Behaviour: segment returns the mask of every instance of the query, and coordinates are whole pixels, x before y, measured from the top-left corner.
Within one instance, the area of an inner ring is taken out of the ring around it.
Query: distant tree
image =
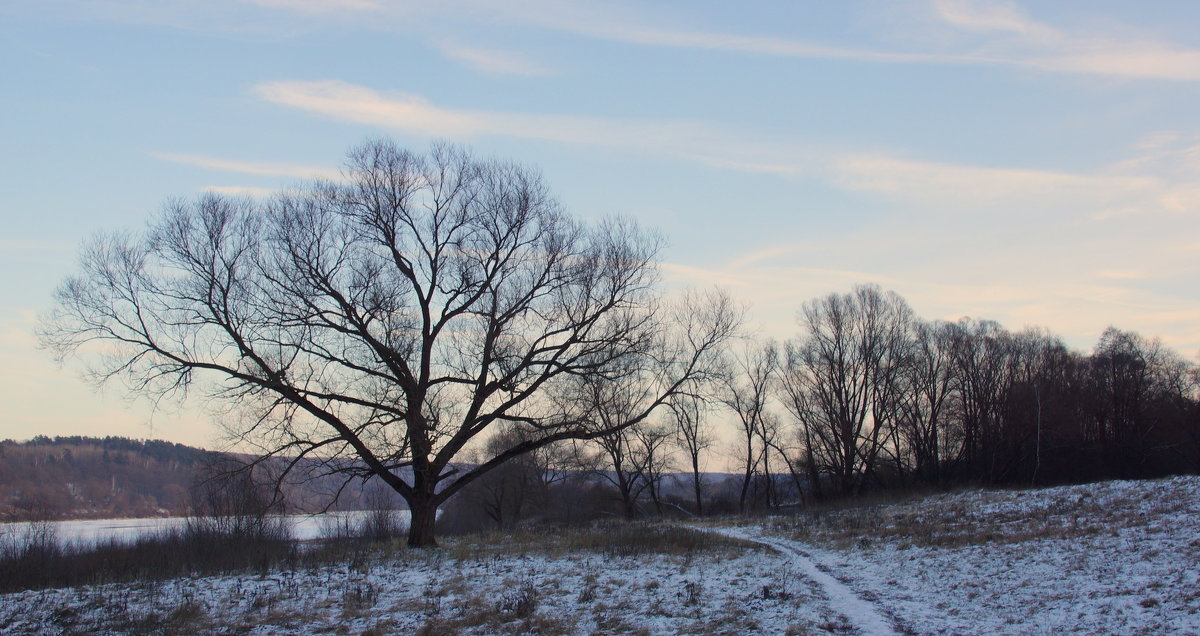
[[[1005,405],[1011,384],[1011,372],[1012,337],[998,322],[963,319],[957,323],[952,340],[952,358],[958,385],[955,406],[960,451],[956,461],[971,479],[992,483],[998,481],[1003,471],[1000,436],[1004,428]]]
[[[760,419],[756,433],[759,439],[759,446],[762,483],[762,497],[767,507],[774,507],[780,504],[777,483],[777,474],[772,468],[772,459],[783,459],[787,464],[786,450],[783,446],[784,427],[781,418],[773,411],[765,411]]]
[[[672,444],[673,432],[671,427],[664,423],[649,422],[633,429],[639,454],[642,458],[643,470],[643,477],[646,483],[646,491],[658,515],[663,514],[663,479],[676,467]]]
[[[943,479],[943,461],[949,450],[948,431],[952,398],[956,383],[951,357],[951,348],[954,324],[941,322],[917,322],[914,327],[912,347],[901,377],[900,408],[898,423],[902,440],[913,464],[912,468],[919,479],[931,483],[940,483]]]
[[[590,422],[592,429],[606,431],[592,441],[599,451],[595,474],[614,488],[623,517],[631,519],[639,515],[639,501],[651,486],[652,455],[644,445],[640,431],[650,425],[642,405],[647,388],[637,374],[631,373],[609,380],[590,379],[579,383],[569,395],[570,404],[563,407],[578,409],[581,419]]]
[[[692,475],[692,487],[696,514],[703,515],[702,458],[716,441],[716,437],[707,424],[706,417],[708,408],[704,399],[694,394],[681,393],[668,403],[677,445],[685,453]]]
[[[778,347],[772,340],[765,343],[747,343],[730,367],[724,378],[720,399],[726,407],[735,414],[741,448],[739,452],[742,459],[742,482],[739,494],[739,511],[745,512],[753,478],[764,457],[766,447],[755,442],[760,439],[770,397],[772,378],[778,364]]]
[[[601,456],[605,461],[601,470],[597,474],[614,488],[620,504],[621,513],[627,520],[638,516],[638,502],[649,485],[646,472],[647,466],[647,458],[641,451],[633,429],[626,428],[613,431],[596,439],[595,443],[601,452]]]
[[[1029,328],[1012,335],[1010,342],[1010,381],[1005,400],[1003,447],[1001,451],[1009,456],[1004,463],[1008,468],[1002,480],[1038,483],[1044,462],[1052,465],[1056,460],[1054,447],[1063,448],[1076,444],[1062,435],[1064,424],[1079,418],[1073,409],[1072,378],[1079,366],[1077,357],[1070,354],[1061,340],[1044,330]]]
[[[578,458],[572,440],[544,446],[529,452],[488,473],[462,491],[459,496],[471,499],[498,528],[510,528],[518,524],[523,518],[548,514],[554,489],[567,480],[577,471],[586,472],[593,467]],[[486,442],[484,457],[495,455],[500,449],[520,443],[536,433],[514,424],[501,429]]]
[[[1148,340],[1135,333],[1123,331],[1110,327],[1103,334],[1090,359],[1091,388],[1095,395],[1093,414],[1095,429],[1106,445],[1105,461],[1115,476],[1126,478],[1141,477],[1160,473],[1163,469],[1151,465],[1152,460],[1161,455],[1159,446],[1170,444],[1173,437],[1169,431],[1190,428],[1183,423],[1188,417],[1186,404],[1192,389],[1191,370],[1188,364],[1156,340]]]
[[[900,409],[900,376],[908,351],[913,315],[906,302],[894,292],[885,292],[875,285],[858,286],[850,294],[833,294],[805,304],[801,319],[806,332],[798,341],[789,344],[781,380],[786,408],[799,424],[814,466],[830,476],[842,494],[850,494],[861,488],[863,476],[875,476],[880,456],[894,449],[895,428]]]
[[[469,487],[462,490],[459,496],[466,496],[473,500],[497,529],[512,529],[540,495],[537,471],[528,454],[510,461],[484,475]],[[487,450],[493,454],[506,445],[515,442],[508,435],[495,436],[487,443]]]
[[[341,181],[311,183],[262,202],[207,194],[195,202],[173,202],[144,235],[119,234],[96,237],[82,249],[82,271],[58,288],[55,307],[41,327],[41,341],[61,359],[79,353],[92,362],[91,377],[100,382],[122,377],[133,392],[158,400],[199,389],[216,404],[226,404],[232,434],[255,442],[267,456],[326,459],[349,479],[376,476],[402,496],[411,510],[410,545],[434,545],[434,522],[439,505],[467,485],[524,453],[567,439],[594,439],[633,425],[707,371],[706,365],[736,327],[736,315],[720,302],[690,309],[704,321],[669,322],[663,314],[655,261],[660,241],[628,221],[614,219],[587,226],[566,216],[534,171],[509,163],[476,159],[462,149],[440,145],[423,157],[378,140],[352,150]],[[598,382],[632,371],[644,381],[638,414],[606,425],[557,408],[549,397],[581,379]],[[454,463],[496,426],[519,423],[535,434],[471,466]]]

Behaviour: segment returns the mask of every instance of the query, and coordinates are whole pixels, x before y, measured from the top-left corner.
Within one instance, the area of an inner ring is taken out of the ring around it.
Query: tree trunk
[[[435,536],[435,525],[438,506],[430,501],[410,501],[410,524],[408,536],[408,547],[437,547]]]
[[[739,500],[739,514],[744,514],[746,511],[746,501],[753,473],[753,454],[752,441],[747,435],[746,454],[747,458],[745,468]]]
[[[623,516],[627,520],[634,520],[637,516],[637,509],[633,494],[631,480],[629,480],[623,471],[617,471],[618,481],[618,489],[622,505]]]
[[[763,454],[762,457],[763,473],[766,481],[765,492],[766,507],[769,509],[775,507],[778,502],[775,495],[774,482],[774,478],[770,470],[769,463],[769,447],[764,440]]]

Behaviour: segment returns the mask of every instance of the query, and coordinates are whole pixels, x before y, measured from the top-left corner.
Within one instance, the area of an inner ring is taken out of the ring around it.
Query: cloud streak
[[[645,46],[694,49],[801,59],[819,59],[896,64],[992,65],[1026,67],[1052,72],[1180,81],[1200,81],[1200,49],[1181,47],[1147,38],[1061,30],[1033,19],[1014,3],[983,0],[932,0],[928,10],[942,24],[973,36],[966,50],[889,51],[878,48],[839,47],[792,38],[666,27],[612,7],[580,3],[539,2],[501,3],[481,2],[477,4],[513,21],[595,38]]]
[[[283,177],[302,179],[313,179],[317,178],[334,179],[339,178],[338,172],[333,169],[285,163],[267,163],[232,160],[189,154],[150,152],[150,156],[164,161],[218,171],[260,176]]]
[[[990,0],[935,0],[931,6],[934,16],[943,23],[959,30],[979,34],[986,39],[973,43],[983,52],[984,58],[1007,64],[1019,65],[1055,72],[1101,75],[1131,78],[1185,81],[1200,81],[1200,50],[1176,46],[1144,37],[1090,32],[1069,32],[1035,20],[1014,3]]]
[[[252,89],[255,95],[270,102],[341,120],[431,137],[467,138],[485,136],[502,136],[573,144],[648,149],[680,155],[693,153],[702,157],[710,155],[702,149],[719,139],[729,142],[738,137],[734,132],[697,122],[606,118],[570,115],[517,113],[440,107],[422,96],[398,92],[382,93],[366,87],[341,81],[324,81],[280,81],[261,84]]]
[[[496,22],[639,46],[700,50],[786,58],[889,64],[978,65],[1017,67],[1045,72],[1187,82],[1200,81],[1200,49],[1161,40],[1126,29],[1119,32],[1057,26],[1034,19],[1015,2],[988,0],[931,0],[913,3],[905,18],[931,18],[934,24],[959,35],[958,46],[938,45],[939,39],[904,31],[906,19],[893,21],[889,34],[908,38],[910,50],[888,50],[888,45],[838,46],[801,38],[677,26],[698,18],[683,11],[651,18],[638,6],[590,2],[465,0],[441,5],[395,0],[216,0],[212,2],[122,3],[112,0],[70,1],[45,9],[103,20],[167,25],[182,29],[230,33],[248,37],[258,34],[289,34],[325,27],[331,20],[364,29],[392,31],[424,41],[450,59],[484,73],[516,75],[543,75],[551,70],[516,50],[489,50],[461,44],[464,34],[476,33],[480,24],[493,29]]]
[[[822,178],[844,190],[870,193],[895,200],[981,210],[1001,208],[1025,209],[1033,212],[1064,206],[1086,209],[1089,218],[1103,219],[1135,211],[1160,210],[1184,213],[1200,209],[1200,188],[1192,185],[1200,174],[1200,146],[1150,148],[1139,157],[1096,173],[1084,174],[1022,168],[958,165],[902,158],[884,153],[825,148],[757,136],[751,133],[697,121],[622,119],[568,115],[519,113],[441,107],[419,95],[383,92],[341,81],[279,81],[258,85],[253,92],[264,100],[327,117],[421,136],[466,139],[491,135],[562,143],[647,151],[730,170],[790,177],[805,176]],[[249,173],[301,172],[273,165],[241,164],[187,156],[180,161],[208,167],[238,168]],[[1170,179],[1154,168],[1167,164],[1190,166]]]
[[[545,76],[555,74],[551,68],[516,52],[470,46],[451,40],[442,40],[437,43],[437,47],[444,56],[457,61],[479,72],[492,75],[537,76]]]
[[[229,196],[261,198],[269,198],[279,191],[272,188],[248,186],[207,186],[202,189],[207,192]]]
[[[242,0],[250,4],[275,9],[282,9],[320,15],[336,12],[355,11],[379,12],[385,9],[385,4],[371,0]]]

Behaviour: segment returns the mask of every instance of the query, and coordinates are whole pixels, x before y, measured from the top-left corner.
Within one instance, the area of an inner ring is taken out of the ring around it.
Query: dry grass
[[[530,528],[508,533],[491,533],[458,537],[447,542],[448,556],[457,560],[535,555],[555,558],[584,553],[598,554],[608,557],[631,557],[645,555],[665,555],[688,556],[700,554],[730,553],[748,549],[761,549],[756,544],[697,529],[652,522],[621,522],[583,526]]]
[[[415,632],[416,636],[447,636],[465,633],[512,634],[540,634],[554,636],[574,633],[575,623],[568,617],[555,616],[538,611],[539,592],[529,585],[502,595],[497,599],[490,599],[476,594],[460,599],[456,612],[452,614],[434,613]]]
[[[444,548],[432,550],[394,550],[386,547],[355,552],[351,563],[220,577],[224,591],[216,595],[206,580],[149,581],[130,586],[106,585],[49,592],[59,608],[52,623],[41,617],[36,624],[58,633],[282,633],[381,634],[385,633],[450,634],[511,634],[648,633],[648,627],[664,620],[691,634],[753,633],[761,630],[762,611],[806,604],[791,581],[761,577],[763,552],[745,543],[702,531],[656,524],[635,524],[521,533],[501,544],[489,537],[447,540]],[[423,572],[410,590],[399,593],[386,582],[394,572]],[[711,569],[726,555],[747,560],[730,572]],[[0,624],[0,632],[27,632],[31,624],[6,615],[10,630]],[[659,564],[651,571],[644,567],[646,561]],[[82,597],[94,593],[94,603]]]

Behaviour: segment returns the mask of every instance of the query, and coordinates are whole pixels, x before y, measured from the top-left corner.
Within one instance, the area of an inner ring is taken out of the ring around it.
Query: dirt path
[[[798,542],[756,534],[752,530],[743,528],[705,528],[703,529],[766,546],[779,553],[795,571],[810,579],[819,586],[835,610],[844,616],[862,635],[877,636],[892,636],[900,633],[878,607],[860,596],[836,578],[821,568],[808,552]]]

